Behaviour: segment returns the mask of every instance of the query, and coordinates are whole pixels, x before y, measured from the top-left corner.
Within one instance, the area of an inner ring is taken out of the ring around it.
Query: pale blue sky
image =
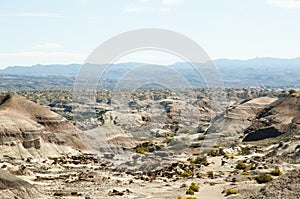
[[[106,0],[10,0],[0,0],[0,68],[12,65],[24,65],[62,63],[82,63],[90,52],[104,41],[113,36],[126,31],[145,27],[169,29],[184,34],[201,45],[212,59],[221,58],[230,58],[245,59],[257,57],[272,57],[291,58],[300,56],[300,0],[116,0],[112,1]],[[133,55],[121,61],[144,61],[156,59],[162,63],[176,61],[175,59],[149,53]]]

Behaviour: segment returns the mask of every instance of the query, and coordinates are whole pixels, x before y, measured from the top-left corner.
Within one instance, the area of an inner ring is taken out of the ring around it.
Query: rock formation
[[[2,95],[0,99],[0,148],[4,148],[1,151],[2,154],[8,154],[19,157],[42,156],[51,153],[63,152],[63,148],[59,149],[60,146],[64,147],[65,146],[69,148],[80,149],[84,147],[77,134],[77,128],[64,118],[42,106],[34,103],[21,96],[13,94]]]
[[[243,141],[255,141],[264,139],[277,137],[283,134],[288,133],[295,133],[299,132],[300,128],[300,98],[299,93],[293,93],[277,100],[264,109],[261,113],[258,114],[254,122],[245,130],[246,136]]]
[[[267,185],[263,188],[257,193],[251,196],[244,198],[251,199],[267,199],[272,198],[276,199],[293,198],[300,198],[300,171],[299,169],[295,169],[282,176],[278,179]]]
[[[18,178],[11,174],[1,169],[0,172],[0,194],[1,198],[48,198],[40,193],[34,186],[27,182],[19,178]]]

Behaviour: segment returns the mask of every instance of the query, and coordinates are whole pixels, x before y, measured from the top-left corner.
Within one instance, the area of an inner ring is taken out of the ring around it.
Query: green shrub
[[[196,197],[188,196],[188,197],[183,198],[185,199],[198,199]]]
[[[226,155],[225,154],[224,149],[223,148],[219,148],[219,152],[218,152],[220,156]]]
[[[257,167],[253,164],[252,164],[249,166],[249,170],[255,170],[256,168]]]
[[[184,171],[182,174],[183,177],[190,177],[192,175],[190,171]]]
[[[282,174],[282,173],[279,168],[280,167],[276,167],[275,170],[273,170],[269,173],[273,176],[281,176]]]
[[[205,137],[207,136],[203,135],[199,135],[197,139],[198,140],[205,140]]]
[[[187,195],[194,195],[194,191],[190,189],[189,188],[186,192]]]
[[[291,89],[287,92],[290,94],[296,93],[296,90],[292,89]]]
[[[191,161],[191,163],[197,164],[200,165],[208,166],[209,164],[208,159],[207,161],[207,157],[197,157],[197,158]]]
[[[224,154],[224,158],[229,159],[233,159],[235,157],[228,154]]]
[[[187,187],[187,184],[183,183],[180,187],[180,188],[184,188]]]
[[[209,178],[213,178],[214,176],[214,175],[213,171],[207,171],[208,176]]]
[[[171,138],[165,137],[163,141],[161,142],[164,143],[168,144],[174,140],[175,139]]]
[[[241,171],[241,175],[247,175],[247,176],[251,174],[247,171],[243,171],[242,173]]]
[[[247,165],[245,163],[241,162],[239,162],[236,166],[235,168],[241,170],[243,170],[247,168]]]
[[[237,194],[238,192],[238,190],[232,189],[227,189],[226,192],[227,197],[228,195]]]
[[[277,155],[277,154],[276,150],[274,150],[270,151],[270,152],[266,154],[266,157],[273,157]]]
[[[273,179],[270,174],[261,174],[257,176],[256,175],[255,179],[259,184],[271,182]]]
[[[200,148],[202,146],[201,143],[193,143],[188,147],[191,148]]]
[[[177,199],[183,199],[182,196],[179,195]]]
[[[196,185],[196,183],[192,182],[189,189],[194,191],[195,192],[199,192],[199,187],[200,186]]]
[[[244,155],[250,155],[252,153],[251,148],[247,147],[241,147],[241,153],[239,154]]]
[[[210,186],[212,186],[216,185],[216,182],[208,182]]]
[[[222,171],[219,171],[219,175],[222,176],[226,174]]]
[[[145,147],[141,146],[136,148],[136,152],[139,153],[143,154],[147,152],[148,152],[148,151],[147,147]]]
[[[75,121],[75,117],[71,115],[64,115],[65,118],[70,121]]]
[[[218,150],[213,150],[213,149],[209,151],[208,155],[214,157],[218,156],[219,155]]]

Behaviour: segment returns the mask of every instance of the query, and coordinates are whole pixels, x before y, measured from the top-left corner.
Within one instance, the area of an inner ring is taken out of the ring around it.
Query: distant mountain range
[[[18,75],[37,76],[47,76],[51,75],[66,76],[76,76],[79,70],[81,65],[79,64],[59,65],[60,64],[50,65],[43,65],[37,64],[39,65],[27,66],[10,66],[4,69],[0,70],[0,74],[11,75]]]
[[[213,61],[213,62],[219,71],[225,85],[228,86],[240,87],[249,86],[266,86],[277,87],[281,86],[292,87],[300,87],[300,57],[298,58],[290,59],[268,58],[258,58],[246,60],[219,59]],[[29,66],[11,66],[4,69],[0,70],[0,75],[37,76],[35,77],[59,76],[75,77],[79,72],[81,65],[77,64],[61,65],[58,64],[54,65],[36,65],[28,67]],[[107,77],[114,79],[120,78],[126,72],[137,66],[142,65],[142,63],[122,63],[118,64],[115,64],[111,67]],[[185,62],[179,62],[169,66],[188,79],[194,78],[195,71],[192,70],[188,67],[189,63]]]

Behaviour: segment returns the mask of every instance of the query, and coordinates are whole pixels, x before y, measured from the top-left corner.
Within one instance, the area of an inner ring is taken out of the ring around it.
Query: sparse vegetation
[[[199,186],[195,184],[197,183],[192,182],[189,188],[189,189],[194,191],[195,192],[199,192]]]
[[[65,118],[70,121],[75,121],[75,117],[71,115],[64,115]]]
[[[257,167],[253,164],[252,164],[249,166],[249,170],[255,170],[256,168]]]
[[[252,152],[250,147],[241,147],[241,150],[240,155],[250,155]]]
[[[193,174],[189,171],[184,171],[182,174],[183,177],[189,177]]]
[[[273,176],[281,176],[282,174],[281,169],[280,171],[279,167],[277,167],[269,173]]]
[[[224,149],[223,148],[219,148],[219,152],[218,150],[220,156],[224,156],[225,154]]]
[[[193,164],[208,166],[209,164],[209,163],[207,159],[207,157],[197,157],[197,158],[191,161],[191,163],[195,163]]]
[[[233,156],[228,154],[224,154],[224,158],[229,159],[233,159],[235,157]]]
[[[208,177],[212,179],[214,178],[214,174],[213,171],[207,171]]]
[[[163,141],[161,142],[164,143],[168,144],[174,140],[173,138],[165,137]]]
[[[182,188],[186,188],[187,186],[188,185],[184,183],[179,187]]]
[[[202,146],[201,143],[193,143],[188,147],[191,148],[200,148]]]
[[[242,173],[241,171],[241,175],[246,175],[247,176],[251,174],[247,171],[243,171]]]
[[[226,174],[222,171],[219,171],[219,175],[222,176]]]
[[[261,174],[257,176],[256,175],[255,179],[259,184],[271,182],[273,179],[270,174]]]
[[[277,154],[276,150],[274,150],[270,151],[270,152],[266,154],[266,157],[273,157],[277,155]]]
[[[217,183],[215,182],[209,182],[210,187],[211,186],[213,186]]]
[[[187,195],[194,195],[194,191],[190,189],[189,188],[186,192]]]
[[[204,135],[199,135],[197,139],[198,140],[205,140],[206,136]]]
[[[162,170],[154,170],[142,175],[140,179],[149,182],[156,178],[162,179],[162,183],[167,182],[170,187],[178,190],[180,185],[182,197],[178,195],[178,199],[196,198],[191,196],[186,197],[185,193],[197,195],[202,183],[211,185],[212,186],[226,180],[226,184],[231,183],[234,189],[224,189],[223,194],[229,195],[238,193],[243,194],[241,190],[235,190],[234,183],[239,187],[245,182],[240,182],[246,179],[250,179],[250,174],[253,181],[246,186],[258,186],[253,184],[254,179],[259,183],[266,183],[272,181],[274,177],[282,175],[281,168],[284,172],[290,168],[285,164],[275,168],[274,164],[278,165],[277,159],[272,158],[278,151],[278,157],[291,156],[296,153],[300,146],[295,147],[298,143],[294,144],[288,133],[285,137],[276,140],[270,139],[252,143],[241,143],[237,142],[236,147],[231,149],[227,143],[220,142],[220,145],[216,145],[212,148],[203,145],[201,140],[207,139],[212,139],[209,135],[197,134],[193,136],[185,134],[174,137],[171,131],[176,131],[167,126],[167,129],[157,131],[160,136],[152,138],[146,137],[138,137],[137,140],[140,144],[130,150],[130,152],[136,152],[141,154],[148,153],[145,155],[133,154],[134,165],[130,159],[129,166],[140,166],[140,161],[146,164],[151,161],[154,161],[153,156],[157,157],[156,161],[160,161],[163,166]],[[110,109],[104,110],[100,109],[101,113],[107,111],[105,118],[112,124],[122,128],[124,124],[122,120],[110,115]],[[212,171],[208,168],[203,170],[201,165],[209,165],[208,159],[216,167],[222,165],[220,170]],[[69,102],[66,104],[55,105],[56,101],[53,105],[53,110],[64,110],[60,107],[70,106]],[[179,157],[181,161],[178,160],[176,156],[175,145],[182,147],[179,152],[183,155]],[[72,113],[64,112],[60,114],[65,116],[69,120],[73,120]],[[239,155],[248,155],[253,152],[257,153],[247,159]],[[192,149],[187,146],[192,143],[191,147],[198,147],[202,144],[204,148],[198,149]],[[90,120],[85,123],[81,123],[90,129],[89,122],[95,120]],[[268,174],[257,175],[258,172],[263,172],[268,169]],[[234,160],[227,160],[233,158],[237,151],[241,151]],[[193,183],[189,184],[194,177],[198,180]],[[144,132],[148,129],[142,127],[139,131]],[[270,158],[262,155],[269,153]],[[277,149],[278,140],[280,140],[279,149]],[[187,133],[194,132],[191,128]],[[296,127],[292,129],[297,129],[298,125],[295,123]],[[168,146],[162,143],[170,143]],[[211,158],[211,157],[219,156],[219,158]],[[169,161],[172,161],[170,166],[168,165]],[[181,142],[185,139],[188,142]],[[116,119],[116,123],[111,122]],[[107,158],[112,157],[107,154]],[[258,171],[253,171],[257,167]],[[232,176],[227,179],[227,175]],[[215,179],[217,180],[211,180],[207,178]],[[129,182],[135,184],[135,181]],[[129,128],[128,133],[132,129]],[[220,188],[218,184],[216,188]],[[290,142],[285,142],[286,139]],[[137,115],[141,113],[134,113]],[[267,144],[261,145],[265,142]],[[271,146],[268,148],[265,146]]]
[[[140,146],[136,148],[136,152],[141,154],[145,154],[144,153],[148,152],[148,151],[147,147],[141,146]]]
[[[290,89],[288,92],[290,95],[296,93],[297,91],[293,89]]]
[[[235,168],[241,170],[243,170],[247,168],[247,164],[242,162],[239,162],[236,166]]]
[[[208,155],[214,157],[218,156],[219,154],[219,150],[215,150],[213,149],[209,151]]]
[[[238,190],[232,189],[227,189],[226,192],[226,196],[234,194],[237,194],[238,192]]]

